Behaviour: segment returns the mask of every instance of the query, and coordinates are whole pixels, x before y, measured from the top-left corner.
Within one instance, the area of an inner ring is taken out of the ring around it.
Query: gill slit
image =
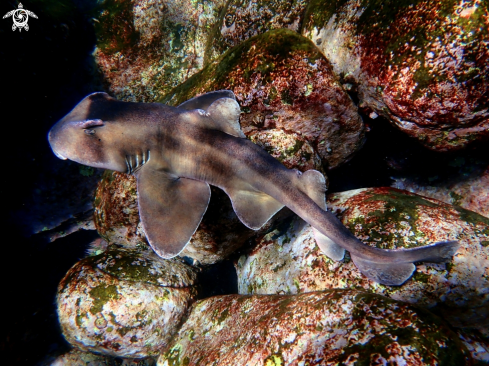
[[[126,173],[129,174],[134,174],[143,166],[150,160],[150,150],[147,150],[146,155],[143,151],[140,157],[138,154],[134,155],[126,155],[125,160],[126,165],[127,169]]]

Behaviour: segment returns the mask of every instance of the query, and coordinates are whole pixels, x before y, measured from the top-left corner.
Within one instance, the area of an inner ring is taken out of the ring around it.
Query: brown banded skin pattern
[[[317,244],[324,253],[334,260],[343,260],[345,249],[349,251],[353,261],[363,274],[377,282],[388,285],[400,285],[410,277],[415,269],[414,261],[448,262],[459,246],[457,242],[442,242],[415,248],[401,250],[379,249],[363,244],[331,213],[326,210],[325,199],[326,184],[324,176],[314,169],[303,172],[288,169],[264,150],[244,137],[239,124],[240,108],[232,91],[222,90],[196,97],[176,107],[155,103],[141,103],[121,102],[103,93],[95,93],[86,97],[66,116],[53,126],[49,134],[50,145],[56,155],[87,165],[135,175],[137,182],[139,213],[149,243],[157,254],[164,258],[174,257],[184,249],[197,229],[208,206],[210,197],[209,184],[221,188],[230,198],[238,218],[250,229],[259,229],[285,205],[314,228]]]

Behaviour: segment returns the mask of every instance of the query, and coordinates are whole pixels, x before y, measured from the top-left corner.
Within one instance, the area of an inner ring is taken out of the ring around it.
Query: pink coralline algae
[[[251,252],[240,257],[237,263],[239,294],[289,294],[338,288],[353,288],[366,290],[402,301],[429,308],[436,307],[436,311],[456,326],[483,328],[488,326],[489,300],[487,292],[489,285],[489,219],[470,211],[411,193],[390,188],[370,188],[331,194],[328,199],[328,206],[339,215],[342,221],[360,240],[369,245],[386,249],[407,248],[425,245],[439,241],[458,240],[461,246],[450,263],[445,264],[427,263],[418,264],[414,276],[401,286],[384,286],[369,280],[360,273],[348,256],[342,261],[336,262],[321,253],[315,242],[311,227],[299,219],[292,220],[286,231],[275,230],[261,237]]]
[[[234,92],[243,112],[240,118],[241,129],[248,136],[254,132],[273,129],[300,135],[302,140],[306,140],[318,154],[326,168],[334,168],[347,161],[364,145],[364,125],[355,105],[339,83],[337,77],[333,74],[329,63],[309,40],[290,30],[281,29],[267,32],[252,38],[228,50],[225,54],[164,97],[161,101],[168,104],[177,105],[194,96],[213,90],[228,89]]]
[[[425,0],[412,3],[351,0],[337,6],[321,1],[308,9],[303,33],[317,43],[346,84],[353,84],[358,90],[361,107],[368,113],[386,117],[399,128],[431,149],[442,151],[459,149],[476,140],[486,140],[489,136],[489,34],[488,30],[489,18],[487,2],[477,0],[467,1],[439,1]]]
[[[239,295],[217,296],[197,302],[169,349],[158,358],[157,366],[184,365],[245,365],[249,366],[314,365],[392,364],[403,365],[469,365],[469,355],[456,335],[436,315],[380,296],[358,292],[354,290],[333,290],[296,295],[282,295],[245,296]]]
[[[261,34],[273,29],[287,28],[294,31],[298,31],[302,22],[302,17],[308,1],[302,0],[283,1],[277,0],[259,0],[250,2],[244,7],[242,1],[230,1],[225,9],[222,25],[219,30],[219,34],[212,40],[213,46],[211,52],[215,55],[219,55],[230,47],[235,46],[244,41],[256,35]]]

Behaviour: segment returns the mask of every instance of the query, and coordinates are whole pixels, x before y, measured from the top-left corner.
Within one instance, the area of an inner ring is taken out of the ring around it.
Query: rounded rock
[[[58,286],[57,300],[58,316],[63,334],[69,343],[81,350],[119,357],[142,358],[158,355],[160,351],[167,346],[197,294],[195,287],[196,273],[192,268],[176,260],[162,260],[154,254],[145,251],[129,250],[111,247],[104,253],[81,260],[70,269]]]
[[[347,255],[343,261],[336,262],[321,253],[315,242],[312,229],[300,219],[293,219],[285,232],[276,231],[263,236],[251,253],[240,258],[237,263],[239,292],[245,294],[295,293],[337,288],[353,288],[365,290],[424,307],[434,308],[455,326],[470,327],[488,327],[489,297],[486,290],[489,286],[489,219],[468,210],[392,188],[370,188],[332,194],[328,198],[328,206],[337,212],[345,226],[366,244],[384,249],[407,248],[425,245],[440,241],[459,240],[460,247],[450,263],[419,263],[414,276],[401,286],[384,286],[364,277]]]
[[[349,290],[333,290],[295,295],[244,296],[238,295],[217,296],[200,301],[195,304],[188,318],[179,331],[169,349],[160,356],[157,362],[157,366],[232,365],[262,366],[279,365],[399,364],[408,365],[470,365],[470,355],[458,337],[441,319],[429,312],[378,295]]]
[[[318,1],[311,4],[306,11],[302,33],[315,42],[332,64],[336,73],[342,76],[342,82],[358,93],[361,108],[374,119],[377,114],[383,116],[405,133],[415,138],[428,148],[439,151],[444,151],[460,149],[477,140],[481,141],[489,139],[489,54],[487,25],[489,21],[488,2],[475,0],[465,1],[441,1],[423,0],[410,4],[393,0],[381,2],[377,0],[351,0],[339,2]]]
[[[232,48],[159,101],[176,106],[198,94],[221,89],[228,89],[234,92],[243,112],[240,118],[241,127],[245,135],[249,136],[253,133],[270,130],[280,130],[291,136],[296,134],[309,143],[322,160],[322,165],[329,169],[336,167],[350,160],[363,145],[365,137],[365,128],[356,106],[341,86],[329,63],[311,41],[290,30],[278,29],[255,36]]]

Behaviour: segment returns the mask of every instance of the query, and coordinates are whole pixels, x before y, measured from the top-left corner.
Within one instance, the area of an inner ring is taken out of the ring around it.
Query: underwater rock
[[[467,365],[471,362],[469,354],[455,333],[438,317],[427,311],[380,296],[351,290],[332,290],[295,295],[246,296],[238,295],[216,296],[195,303],[189,317],[179,331],[169,349],[158,358],[157,366],[182,365],[302,365],[374,364],[425,365],[429,364],[452,365]]]
[[[361,108],[373,118],[381,114],[403,131],[431,149],[441,151],[460,149],[477,140],[486,140],[489,136],[489,34],[486,27],[489,21],[488,3],[476,0],[466,1],[439,1],[425,0],[409,3],[393,1],[357,0],[334,2],[321,0],[310,4],[305,14],[302,34],[313,40],[332,64],[336,73],[340,75],[345,86],[358,93]]]
[[[225,10],[215,38],[211,40],[213,46],[206,55],[205,61],[214,59],[228,49],[235,46],[251,37],[265,32],[274,29],[286,28],[297,32],[302,22],[302,17],[307,4],[306,0],[276,1],[259,0],[250,2],[243,6],[243,2],[234,0],[229,2]]]
[[[76,349],[74,349],[56,358],[49,366],[76,366],[80,365],[95,366],[152,366],[156,365],[156,361],[150,358],[142,360],[140,359],[136,360],[128,359],[116,359],[112,357],[103,355],[93,354],[88,352],[84,352]]]
[[[96,63],[101,72],[108,91],[119,99],[127,101],[150,102],[160,97],[184,80],[202,68],[204,55],[208,39],[226,2],[222,0],[207,2],[197,2],[189,0],[105,0],[98,3],[94,21],[97,43],[94,53]]]
[[[232,48],[164,97],[159,101],[166,104],[177,105],[199,94],[220,89],[228,89],[234,92],[243,112],[240,118],[241,128],[247,137],[253,133],[270,130],[281,130],[287,134],[301,136],[301,141],[307,141],[319,155],[325,167],[333,168],[347,161],[363,146],[365,129],[356,107],[333,73],[329,63],[314,45],[307,39],[292,31],[285,29],[278,29],[253,37]]]
[[[406,190],[427,197],[436,199],[446,203],[449,203],[477,213],[489,218],[489,196],[488,192],[489,182],[489,166],[485,170],[471,174],[467,178],[466,174],[460,174],[458,178],[432,184],[423,184],[418,182],[410,177],[406,177],[396,178],[392,186],[396,188]]]
[[[248,228],[240,222],[233,209],[229,197],[221,190],[211,185],[211,199],[207,210],[197,230],[192,237],[190,242],[180,254],[179,257],[189,257],[197,263],[204,265],[216,263],[222,260],[242,246],[253,236],[266,231],[275,223],[290,215],[291,211],[285,208],[280,211],[263,227],[257,231]],[[145,233],[139,218],[136,180],[134,176],[106,170],[96,192],[94,218],[96,227],[99,233],[106,241],[130,248],[141,246],[145,247],[149,246],[146,239]]]
[[[268,129],[270,130],[253,131],[247,136],[251,141],[260,146],[276,159],[280,161],[285,166],[290,169],[297,169],[303,172],[312,169],[320,171],[326,177],[326,184],[328,184],[326,174],[323,169],[321,159],[309,142],[299,135],[291,132],[286,132],[280,129]]]
[[[195,299],[197,292],[194,285],[196,278],[195,270],[177,260],[162,260],[153,252],[121,249],[111,247],[104,253],[81,260],[70,269],[58,286],[57,303],[59,320],[63,334],[69,343],[81,350],[121,357],[142,358],[156,355],[166,347],[178,328],[191,303]]]
[[[468,329],[457,329],[456,331],[460,338],[471,354],[473,359],[477,362],[473,363],[476,365],[485,365],[489,364],[489,338],[480,333],[476,331],[472,331]]]
[[[337,288],[352,288],[365,290],[417,305],[430,308],[437,307],[436,311],[456,326],[488,327],[489,313],[489,219],[459,207],[391,188],[370,188],[332,194],[328,198],[328,206],[338,213],[342,221],[360,240],[369,245],[387,249],[415,247],[446,240],[459,240],[461,246],[451,262],[446,264],[425,263],[417,265],[417,270],[411,279],[401,286],[387,286],[375,283],[362,275],[348,256],[342,262],[334,262],[321,253],[315,242],[312,229],[300,219],[291,220],[288,225],[264,235],[250,254],[241,256],[236,265],[238,276],[239,294],[287,294]]]

